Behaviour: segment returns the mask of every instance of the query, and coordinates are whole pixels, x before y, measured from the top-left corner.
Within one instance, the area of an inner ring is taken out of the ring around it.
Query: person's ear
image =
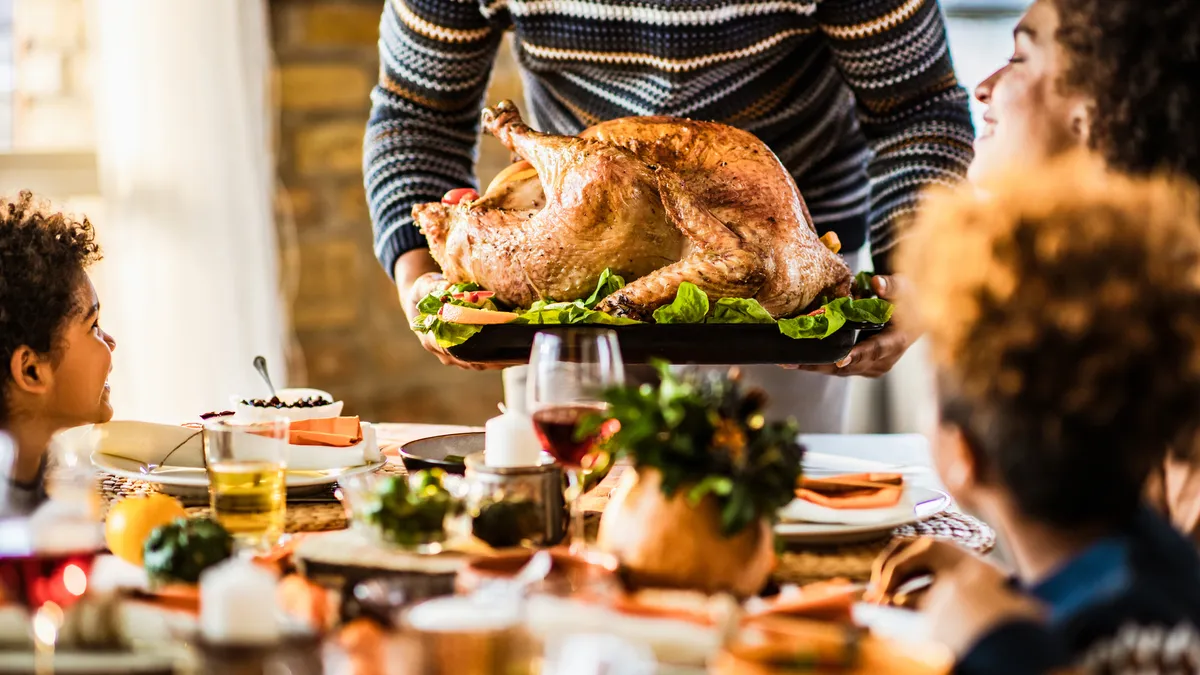
[[[945,486],[961,500],[978,485],[978,468],[975,454],[966,436],[958,426],[950,423],[943,423],[939,430],[938,448],[939,472]]]
[[[49,356],[40,354],[27,346],[21,346],[14,351],[9,365],[11,375],[15,388],[19,391],[35,395],[40,395],[46,393],[52,385],[53,373]]]

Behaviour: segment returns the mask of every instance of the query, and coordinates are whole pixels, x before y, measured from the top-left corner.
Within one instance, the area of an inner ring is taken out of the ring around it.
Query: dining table
[[[840,544],[790,546],[779,555],[773,580],[777,585],[802,584],[835,579],[863,582],[869,578],[871,562],[893,539],[926,536],[949,540],[982,554],[990,551],[995,544],[995,533],[985,524],[958,509],[953,503],[949,508],[922,521],[905,525],[876,538]],[[880,435],[802,435],[802,445],[817,449],[822,460],[843,466],[848,473],[864,463],[904,474],[906,482],[933,490],[944,490],[933,467],[929,444],[923,436],[912,434],[888,434]],[[380,449],[388,461],[378,470],[401,475],[406,473],[399,449],[406,444],[430,437],[483,431],[483,427],[416,423],[375,423],[374,428]],[[348,525],[344,507],[332,494],[288,501],[286,530],[294,536],[342,530]],[[633,470],[627,463],[618,460],[606,477],[583,497],[582,506],[594,525],[625,472]],[[100,487],[106,504],[130,495],[156,491],[154,485],[103,474]],[[881,626],[882,631],[901,637],[916,635],[911,625],[891,623],[887,611],[867,617]],[[353,659],[355,647],[339,643],[331,651],[326,647],[324,659]],[[204,504],[186,504],[189,515],[204,515],[208,510]],[[704,671],[664,668],[657,672],[696,673]],[[153,611],[155,607],[143,607],[136,611]]]

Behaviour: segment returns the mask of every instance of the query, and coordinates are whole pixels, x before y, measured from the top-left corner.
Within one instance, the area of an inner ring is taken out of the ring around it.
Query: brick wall
[[[349,410],[370,420],[478,423],[495,414],[503,393],[497,372],[473,372],[447,367],[422,350],[407,326],[395,289],[373,256],[369,217],[362,185],[361,145],[369,108],[368,94],[376,78],[378,26],[382,7],[380,0],[271,0],[273,42],[279,67],[279,199],[283,232],[288,273],[299,275],[291,311],[300,354],[291,365],[292,382],[330,390],[345,399]],[[521,101],[520,83],[506,43],[487,100],[509,97]],[[484,185],[509,162],[507,152],[491,137],[484,139],[478,173]]]

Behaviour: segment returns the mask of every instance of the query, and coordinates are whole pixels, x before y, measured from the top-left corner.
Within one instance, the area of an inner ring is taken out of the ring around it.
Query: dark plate
[[[485,439],[485,432],[466,432],[468,433],[451,434],[415,440],[400,447],[399,453],[407,471],[414,472],[426,469],[439,468],[449,473],[461,475],[465,473],[465,464],[445,461],[445,457],[449,455],[465,456],[484,451]],[[610,458],[593,470],[585,471],[584,480],[585,492],[594,487],[607,476],[611,469],[612,463]]]
[[[881,330],[881,325],[848,323],[832,335],[823,339],[794,339],[781,334],[774,324],[678,324],[621,326],[571,325],[488,325],[464,343],[448,350],[451,354],[464,361],[486,363],[527,363],[535,334],[539,332],[560,332],[571,329],[593,329],[612,328],[618,335],[622,357],[627,364],[644,364],[657,357],[678,364],[796,364],[814,365],[834,363],[845,357],[857,342]]]
[[[408,472],[414,472],[426,469],[438,468],[450,473],[461,475],[465,473],[465,465],[460,462],[445,461],[448,455],[456,455],[462,457],[479,452],[483,452],[485,436],[484,432],[471,432],[467,433],[452,434],[421,439],[402,445],[398,452]]]

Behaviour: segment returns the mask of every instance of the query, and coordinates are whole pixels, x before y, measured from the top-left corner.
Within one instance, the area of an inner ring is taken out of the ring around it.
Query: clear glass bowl
[[[442,477],[442,485],[450,494],[449,508],[445,513],[439,530],[413,528],[406,530],[407,521],[396,521],[400,528],[384,528],[372,515],[378,512],[381,501],[381,490],[385,488],[385,482],[396,480],[407,481],[411,490],[416,484],[416,476],[399,476],[375,472],[345,477],[339,480],[337,494],[345,509],[350,529],[360,533],[381,546],[422,554],[436,554],[442,551],[446,542],[470,533],[470,520],[464,506],[465,485],[460,477],[447,474]],[[411,518],[414,522],[419,517],[414,513]]]

